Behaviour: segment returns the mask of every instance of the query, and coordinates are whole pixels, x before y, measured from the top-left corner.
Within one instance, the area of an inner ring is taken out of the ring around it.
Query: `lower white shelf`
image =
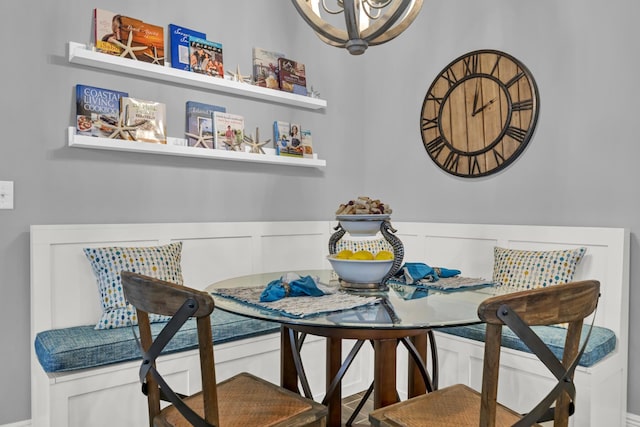
[[[326,161],[318,159],[316,153],[313,158],[303,158],[280,156],[273,154],[259,154],[243,152],[219,150],[185,146],[184,141],[178,138],[167,138],[167,144],[158,144],[142,142],[77,135],[75,127],[68,127],[68,143],[69,147],[89,148],[96,149],[135,152],[190,157],[273,164],[291,166],[322,168],[326,167]]]

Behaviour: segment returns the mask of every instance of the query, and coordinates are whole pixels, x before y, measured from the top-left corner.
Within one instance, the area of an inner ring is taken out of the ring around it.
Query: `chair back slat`
[[[171,316],[175,314],[187,298],[193,298],[198,302],[199,308],[194,317],[202,317],[210,315],[214,308],[214,302],[211,296],[205,292],[150,277],[128,272],[122,272],[122,281],[125,298],[137,309],[150,313]]]
[[[503,323],[497,316],[497,310],[502,304],[506,304],[514,311],[530,326],[541,325],[550,325],[562,323],[568,323],[583,319],[592,313],[596,307],[599,294],[599,282],[592,280],[586,280],[567,284],[559,285],[496,296],[488,299],[481,303],[478,309],[478,315],[485,323]]]

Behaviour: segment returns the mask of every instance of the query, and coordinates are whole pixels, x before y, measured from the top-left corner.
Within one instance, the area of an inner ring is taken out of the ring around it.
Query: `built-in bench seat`
[[[608,328],[594,326],[578,366],[589,367],[594,365],[616,349],[616,334]],[[563,351],[566,334],[566,329],[555,326],[533,326],[532,328],[558,359],[562,360]],[[484,342],[486,329],[486,324],[477,324],[439,329],[439,331],[449,334],[478,341]],[[508,348],[531,353],[530,349],[519,339],[511,329],[504,327],[502,331],[502,346]],[[586,337],[590,326],[585,324],[583,327],[582,338]]]
[[[127,361],[140,359],[140,351],[131,328],[127,327],[114,329],[96,330],[94,325],[88,325],[43,331],[37,334],[34,345],[39,362],[45,372],[64,372],[97,367]],[[211,316],[211,321],[214,345],[267,334],[279,331],[279,324],[245,317],[215,309]],[[190,318],[180,329],[165,348],[163,355],[194,349],[198,346],[196,320]],[[150,325],[155,338],[165,325],[166,321]]]
[[[335,230],[336,221],[280,222],[44,225],[31,227],[31,328],[32,356],[31,361],[32,427],[142,425],[148,422],[145,398],[140,392],[138,350],[130,327],[105,331],[92,329],[102,313],[94,275],[82,249],[87,247],[164,245],[182,241],[182,270],[185,285],[202,290],[212,283],[231,277],[271,271],[295,271],[331,267],[327,260],[327,243]],[[392,222],[405,248],[405,260],[458,268],[467,277],[492,278],[495,247],[532,250],[548,250],[583,247],[588,248],[573,280],[595,279],[601,281],[601,294],[592,337],[581,365],[576,370],[577,402],[570,426],[625,425],[627,391],[629,263],[629,230],[606,228]],[[273,382],[279,382],[280,346],[279,325],[241,318],[216,309],[214,319],[216,377],[220,381],[244,370]],[[481,384],[484,328],[480,325],[435,331],[440,367],[439,386],[461,382],[478,390]],[[519,411],[531,410],[526,405],[534,395],[545,395],[554,378],[505,328],[500,381],[506,384],[497,400]],[[185,330],[185,336],[172,342],[169,352],[158,359],[159,370],[180,392],[191,394],[202,388],[194,332]],[[325,341],[320,337],[308,337],[301,352],[314,397],[322,399],[325,386]],[[345,396],[367,389],[373,379],[373,352],[363,348],[342,381],[342,391]],[[564,330],[550,327],[544,334],[548,343],[561,342]],[[406,398],[406,375],[398,375],[398,393]],[[406,357],[398,356],[399,370],[406,370]],[[425,298],[425,309],[429,309],[429,298]],[[344,343],[343,351],[351,347],[350,343]]]

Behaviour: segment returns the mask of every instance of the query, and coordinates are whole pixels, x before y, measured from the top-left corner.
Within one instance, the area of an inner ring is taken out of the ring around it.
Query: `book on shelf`
[[[213,123],[213,115],[214,111],[225,112],[227,108],[194,101],[186,101],[186,134],[187,146],[207,148],[214,148]]]
[[[313,158],[313,150],[312,135],[310,130],[306,129],[301,129],[301,144],[303,152],[303,157],[308,158]]]
[[[118,91],[80,84],[76,84],[76,131],[78,135],[101,137],[107,137],[111,134],[110,129],[103,124],[116,125],[119,119],[120,105],[120,98],[128,96],[127,92]]]
[[[242,147],[244,136],[244,117],[240,115],[216,111],[213,113],[214,135],[214,147],[217,149],[233,151],[242,151]]]
[[[280,155],[295,157],[303,157],[303,150],[302,146],[300,129],[301,129],[300,125],[295,123],[290,123],[290,132],[289,136],[290,140],[290,144],[283,150],[280,151]]]
[[[130,137],[131,140],[164,144],[166,144],[166,104],[153,101],[149,101],[128,97],[121,97],[121,111],[124,116],[123,128]]]
[[[302,63],[285,58],[278,58],[279,68],[279,74],[280,90],[295,93],[301,95],[307,95],[305,66]]]
[[[276,150],[276,154],[280,156],[280,152],[287,149],[290,145],[290,123],[283,121],[274,121],[273,128],[273,135],[274,147]]]
[[[252,58],[254,82],[257,86],[265,87],[275,89],[279,89],[279,70],[278,59],[284,57],[284,54],[255,47],[252,50]]]
[[[222,44],[204,39],[190,36],[189,40],[190,70],[194,72],[217,77],[224,78],[223,55],[223,51]]]
[[[169,24],[169,33],[170,45],[171,61],[170,65],[174,68],[188,71],[190,70],[189,49],[189,36],[206,39],[206,34],[195,30],[173,24]]]
[[[101,9],[97,8],[94,11],[94,42],[97,51],[141,61],[164,65],[164,29],[160,26],[147,23],[141,20]]]

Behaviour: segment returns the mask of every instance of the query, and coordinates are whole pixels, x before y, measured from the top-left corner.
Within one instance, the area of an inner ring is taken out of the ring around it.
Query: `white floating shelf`
[[[314,98],[240,82],[213,77],[173,68],[167,65],[163,66],[94,51],[83,44],[75,42],[68,42],[68,58],[69,62],[153,79],[187,85],[218,92],[277,103],[310,109],[323,109],[327,107],[327,101],[319,98]]]
[[[167,144],[158,144],[142,142],[77,135],[74,127],[68,127],[68,147],[74,147],[133,152],[214,159],[272,164],[292,166],[322,168],[326,167],[326,161],[319,159],[314,153],[314,158],[301,158],[282,156],[271,154],[259,154],[243,152],[229,151],[185,146],[185,140],[177,138],[168,138]]]

